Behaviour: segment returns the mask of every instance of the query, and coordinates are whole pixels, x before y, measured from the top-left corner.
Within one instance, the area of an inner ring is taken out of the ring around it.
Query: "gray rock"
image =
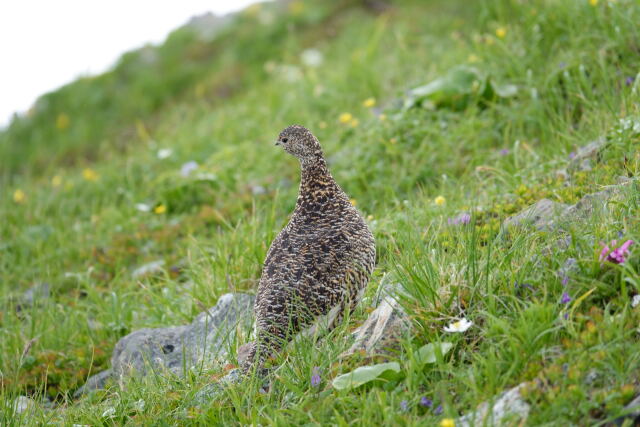
[[[629,403],[623,408],[624,415],[615,419],[610,425],[623,426],[623,425],[630,426],[636,426],[640,425],[640,395],[638,395]]]
[[[567,229],[572,225],[585,222],[598,212],[607,213],[606,209],[609,202],[619,199],[625,190],[634,182],[629,181],[622,184],[609,186],[598,192],[585,195],[575,205],[568,205],[551,201],[547,199],[543,199],[526,209],[506,219],[503,224],[503,230],[512,227],[531,225],[538,230],[553,231]],[[564,248],[568,247],[570,240],[558,243]]]
[[[135,269],[132,273],[132,278],[137,278],[151,274],[156,274],[162,272],[165,264],[165,260],[156,260],[143,265]]]
[[[111,368],[106,370],[98,373],[88,378],[85,384],[75,391],[73,397],[77,398],[81,396],[94,390],[104,389],[106,384],[109,379],[113,378],[113,372]]]
[[[591,170],[594,165],[599,161],[599,152],[603,149],[607,142],[605,138],[599,138],[578,149],[572,158],[567,168],[570,173],[578,171],[586,171]]]
[[[33,411],[37,409],[39,405],[36,401],[26,396],[18,396],[13,403],[13,412],[16,414],[22,414]]]
[[[192,403],[193,406],[201,406],[213,400],[221,395],[224,390],[225,386],[236,384],[242,381],[242,377],[240,369],[232,369],[224,377],[219,380],[219,382],[207,384],[195,394]]]
[[[221,296],[216,306],[198,315],[190,325],[151,329],[147,328],[136,331],[124,337],[117,343],[112,356],[112,367],[114,376],[119,379],[132,374],[145,375],[151,372],[158,373],[169,373],[182,376],[186,370],[224,360],[238,328],[250,328],[252,320],[252,310],[254,299],[252,295],[238,293]]]
[[[558,272],[558,276],[562,279],[566,277],[570,277],[573,274],[577,273],[579,270],[579,264],[575,258],[568,258]]]
[[[35,284],[22,294],[22,300],[25,304],[32,305],[36,302],[45,300],[50,297],[50,286],[47,282]]]
[[[565,213],[569,207],[565,204],[554,202],[548,199],[543,199],[526,209],[506,219],[503,224],[503,228],[515,227],[525,225],[530,225],[534,227],[538,230],[546,230],[554,228],[555,221]]]
[[[398,348],[399,340],[407,335],[411,330],[411,323],[408,315],[400,304],[399,299],[401,288],[400,284],[387,284],[383,278],[378,294],[373,302],[376,307],[363,324],[351,334],[355,341],[350,348],[339,356],[346,357],[358,353],[363,353],[368,356],[385,355],[391,351]]]
[[[45,282],[41,283],[37,283],[33,285],[21,295],[15,299],[15,310],[20,311],[39,303],[43,302],[49,299],[51,295],[50,289],[50,285]]]
[[[562,219],[564,221],[573,223],[586,220],[590,218],[598,211],[603,211],[607,207],[607,203],[613,200],[618,199],[630,182],[627,183],[610,186],[599,192],[588,194],[584,196],[575,204],[569,207],[563,214]]]
[[[527,383],[521,383],[521,384],[500,394],[493,402],[482,402],[475,411],[460,418],[455,421],[455,425],[461,427],[467,427],[487,425],[495,426],[508,425],[523,425],[530,411],[530,406],[521,396],[520,391]]]

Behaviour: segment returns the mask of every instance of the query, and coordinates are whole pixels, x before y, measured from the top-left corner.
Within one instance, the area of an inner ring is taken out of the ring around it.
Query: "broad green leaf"
[[[423,86],[417,87],[409,91],[404,102],[405,109],[419,106],[428,109],[442,108],[443,107],[458,110],[465,109],[471,100],[478,102],[494,100],[496,98],[504,98],[514,96],[517,92],[517,87],[509,84],[498,85],[485,73],[473,67],[463,65],[455,67],[443,76]]]
[[[427,364],[432,364],[436,362],[436,351],[438,348],[442,355],[443,356],[450,351],[453,346],[453,344],[449,342],[445,342],[441,343],[430,343],[423,346],[414,353],[415,359],[420,366],[423,366]]]
[[[339,390],[355,388],[372,381],[378,379],[392,380],[397,378],[400,371],[400,365],[396,362],[390,362],[375,365],[359,367],[348,373],[335,377],[332,383],[333,387]]]

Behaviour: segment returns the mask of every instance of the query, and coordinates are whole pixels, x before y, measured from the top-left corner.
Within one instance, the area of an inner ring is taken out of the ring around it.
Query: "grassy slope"
[[[88,82],[80,81],[48,97],[62,100],[0,135],[3,164],[0,216],[0,260],[2,405],[23,392],[55,394],[73,391],[89,373],[105,369],[114,344],[122,335],[139,328],[185,323],[229,288],[253,289],[268,245],[296,201],[298,165],[270,144],[281,128],[293,122],[308,125],[322,141],[335,176],[369,218],[379,245],[379,267],[370,287],[372,293],[384,272],[392,273],[416,298],[408,306],[418,327],[415,339],[406,342],[406,350],[444,338],[456,343],[451,356],[426,371],[405,360],[407,378],[399,384],[340,393],[327,386],[331,378],[359,362],[336,362],[345,344],[341,337],[366,315],[361,311],[330,340],[306,344],[282,358],[283,366],[273,392],[263,397],[256,386],[236,388],[201,412],[187,409],[189,397],[220,370],[182,380],[156,379],[121,390],[115,388],[41,415],[43,420],[99,424],[104,409],[116,408],[115,423],[183,422],[302,423],[433,423],[442,418],[416,404],[422,395],[434,399],[448,417],[463,413],[497,392],[526,380],[541,378],[545,386],[530,391],[532,424],[574,422],[587,424],[615,416],[637,387],[639,347],[634,336],[640,313],[629,308],[629,295],[639,291],[638,251],[624,267],[601,269],[597,262],[597,242],[622,236],[638,240],[638,197],[633,191],[611,214],[575,229],[572,247],[536,262],[536,255],[556,239],[543,233],[522,232],[507,240],[496,237],[501,219],[543,197],[567,203],[638,170],[638,135],[613,136],[603,162],[592,171],[576,174],[568,187],[552,173],[567,163],[568,153],[599,135],[612,134],[620,118],[640,115],[626,78],[638,73],[640,7],[634,2],[545,1],[527,5],[504,0],[493,2],[403,2],[379,17],[351,2],[311,2],[280,11],[271,25],[258,24],[266,8],[249,10],[219,40],[206,45],[178,32],[165,47],[163,75],[175,76],[175,85],[158,86],[145,66],[128,75],[122,68]],[[518,97],[482,108],[473,104],[462,111],[393,110],[394,101],[407,89],[432,80],[454,66],[470,61],[500,81],[519,85]],[[50,282],[54,298],[16,314],[9,298],[35,282]],[[566,288],[575,301],[592,289],[563,322],[562,287],[556,271],[570,255],[579,259],[581,268]],[[326,57],[320,68],[305,68],[294,82],[269,67],[299,63],[302,49],[318,47]],[[463,336],[443,336],[442,325],[463,313],[477,324]],[[132,269],[159,258],[166,261],[165,273],[139,280],[131,278]],[[447,227],[447,217],[475,206],[482,208],[468,227]],[[386,120],[377,119],[361,102],[370,96],[389,107]],[[182,178],[180,164],[196,159],[207,179]],[[92,103],[76,105],[84,95],[112,92],[117,81],[122,93]],[[308,384],[313,366],[323,368],[323,382],[319,393]],[[187,52],[195,52],[191,73],[173,65]],[[134,205],[142,202],[167,208],[163,214],[138,212]],[[338,115],[348,111],[360,121],[356,127],[339,123]],[[173,155],[163,161],[155,156],[159,148],[173,148]],[[601,375],[587,386],[584,378],[594,367]],[[531,284],[533,291],[517,292],[515,282]],[[68,116],[70,125],[55,127],[61,113]],[[21,204],[12,199],[17,188],[27,196]],[[37,337],[27,356],[21,356],[26,342]],[[443,207],[433,203],[437,194],[447,199]],[[402,399],[410,402],[407,413],[399,409]],[[133,409],[139,398],[145,401],[144,410]],[[257,185],[267,192],[254,195]]]

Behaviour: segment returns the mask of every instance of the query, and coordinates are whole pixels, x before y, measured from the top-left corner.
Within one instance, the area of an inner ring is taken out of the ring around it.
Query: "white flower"
[[[191,173],[192,172],[198,168],[198,163],[194,161],[190,161],[185,163],[181,166],[181,170],[180,172],[183,177],[188,177]]]
[[[302,52],[301,56],[301,60],[304,65],[311,67],[316,67],[322,64],[323,60],[323,55],[319,50],[315,49],[307,49]]]
[[[640,294],[638,294],[634,296],[631,303],[632,308],[634,308],[640,304]]]
[[[450,324],[444,328],[445,333],[446,332],[453,333],[461,333],[467,331],[473,324],[473,322],[466,319],[467,318],[463,318],[459,320]]]
[[[173,151],[171,149],[167,148],[165,148],[158,150],[157,155],[157,157],[160,159],[165,159],[169,157],[173,154]]]
[[[107,408],[102,414],[102,418],[110,418],[114,416],[116,412],[115,408],[113,407],[109,407],[111,408]]]
[[[139,203],[135,204],[135,206],[136,209],[141,212],[148,212],[151,210],[151,206],[148,205],[144,203]]]

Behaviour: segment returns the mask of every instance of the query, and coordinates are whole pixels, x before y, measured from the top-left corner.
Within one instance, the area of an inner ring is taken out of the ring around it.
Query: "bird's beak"
[[[280,140],[276,140],[275,145],[276,146],[282,145],[281,144]]]

